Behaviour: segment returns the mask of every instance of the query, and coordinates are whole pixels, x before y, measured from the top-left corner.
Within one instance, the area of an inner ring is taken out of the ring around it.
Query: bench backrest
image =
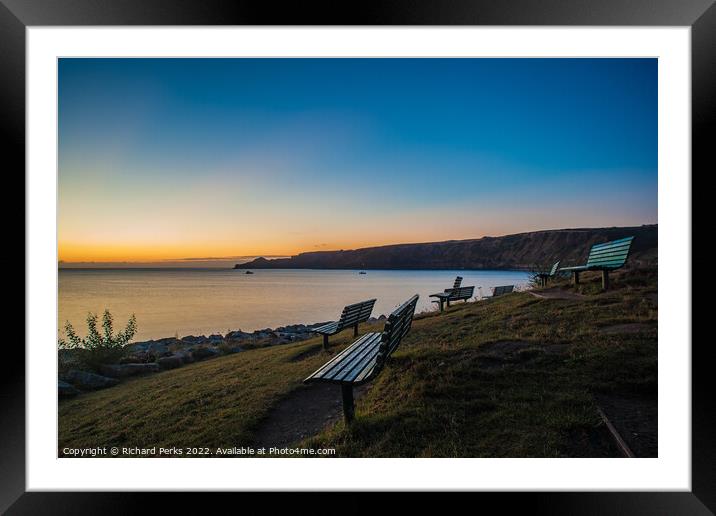
[[[634,236],[617,240],[600,244],[593,245],[590,251],[587,263],[587,267],[594,267],[612,269],[619,268],[623,266],[627,259]]]
[[[497,296],[513,292],[514,286],[515,285],[509,285],[505,286],[497,286],[493,288],[493,296]]]
[[[377,358],[377,366],[381,368],[386,360],[398,346],[403,338],[410,330],[414,313],[419,296],[416,294],[391,313],[385,325],[384,331],[381,336],[381,342],[379,352]]]
[[[560,262],[561,261],[558,261],[554,263],[551,270],[550,271],[549,276],[551,277],[555,275],[558,269]]]
[[[455,289],[460,287],[463,279],[461,276],[457,276],[455,280],[452,288]]]
[[[367,321],[370,316],[374,305],[377,299],[371,299],[369,300],[349,305],[344,308],[342,313],[338,322],[338,329],[347,328],[363,322]]]
[[[469,286],[467,287],[462,287],[450,289],[447,291],[451,298],[461,299],[465,298],[469,298],[473,296],[475,286]]]

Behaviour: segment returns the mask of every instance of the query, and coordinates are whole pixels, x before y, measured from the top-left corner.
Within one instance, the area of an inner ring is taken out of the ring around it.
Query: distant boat
[[[363,275],[366,274],[368,274],[364,271],[360,271],[359,274]]]
[[[251,271],[248,270],[244,273],[247,274],[255,274]]]

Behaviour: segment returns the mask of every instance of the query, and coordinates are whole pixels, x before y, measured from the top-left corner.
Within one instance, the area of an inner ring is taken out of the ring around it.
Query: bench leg
[[[325,334],[323,336],[323,347],[326,351],[328,348],[328,336],[329,335]]]
[[[358,325],[357,323],[354,327],[354,337],[358,336]]]
[[[442,299],[441,298],[439,302],[440,306],[440,312],[443,312],[444,310],[444,300]]]
[[[343,405],[344,419],[346,424],[350,424],[353,420],[355,415],[353,394],[353,390],[352,386],[348,385],[341,385],[342,399]]]
[[[602,274],[602,286],[603,290],[608,290],[609,286],[609,278],[608,271],[603,269]]]
[[[578,285],[579,283],[579,273],[578,271],[574,271],[573,273],[573,277],[574,285]]]

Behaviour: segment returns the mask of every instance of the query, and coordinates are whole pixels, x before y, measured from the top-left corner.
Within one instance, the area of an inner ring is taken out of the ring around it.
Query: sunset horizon
[[[58,260],[65,262],[145,262],[204,257],[289,255],[318,250],[352,249],[403,243],[468,239],[553,228],[628,226],[657,223],[657,146],[656,59],[59,59],[59,167]]]
[[[526,233],[558,231],[570,229],[597,229],[602,227],[579,226],[581,227],[547,228],[532,229],[507,233],[493,233],[476,236],[469,236],[457,238],[444,238],[433,240],[413,240],[370,243],[363,245],[342,245],[331,247],[327,245],[281,253],[271,252],[264,253],[259,252],[244,254],[229,253],[225,255],[213,254],[206,256],[166,256],[140,255],[135,254],[127,257],[114,257],[103,259],[68,259],[58,258],[58,265],[91,264],[146,264],[183,263],[190,264],[194,263],[235,262],[239,263],[261,257],[269,259],[286,258],[304,253],[319,252],[330,252],[356,250],[368,248],[396,245],[427,244],[454,241],[461,241],[478,240],[484,238],[501,237]],[[622,226],[610,226],[613,227],[636,227],[656,225],[656,221],[640,224],[633,224]]]

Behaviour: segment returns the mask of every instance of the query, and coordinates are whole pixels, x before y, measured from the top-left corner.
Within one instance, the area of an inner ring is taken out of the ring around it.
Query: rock
[[[240,330],[236,330],[238,331],[232,331],[227,333],[225,337],[226,340],[241,340],[253,337],[250,333],[247,333]]]
[[[70,370],[65,376],[65,380],[81,390],[97,390],[113,386],[120,382],[116,379],[107,377],[93,373],[75,370]]]
[[[208,341],[207,337],[203,335],[199,336],[196,336],[191,335],[183,337],[180,340],[191,345],[195,345],[204,343]]]
[[[158,341],[151,343],[148,349],[148,352],[153,353],[158,357],[172,355],[168,348],[167,344]]]
[[[147,341],[143,342],[138,342],[130,344],[126,347],[127,350],[133,353],[142,352],[146,352],[152,342],[153,341]]]
[[[221,335],[217,334],[213,334],[208,337],[208,342],[213,345],[216,345],[221,343],[224,341],[224,337]]]
[[[215,348],[204,347],[198,348],[194,350],[192,354],[195,360],[200,360],[217,357],[221,354],[219,350]]]
[[[100,366],[100,372],[107,377],[116,378],[123,378],[131,376],[135,376],[145,374],[155,373],[159,371],[159,367],[156,363],[152,362],[150,363],[132,363],[104,365]]]
[[[194,358],[191,350],[183,350],[175,353],[175,356],[179,357],[185,364],[194,362]]]
[[[184,364],[182,357],[175,354],[171,356],[162,357],[157,360],[157,364],[161,369],[165,370],[178,368],[183,366]]]
[[[73,397],[80,393],[80,391],[70,384],[64,381],[58,379],[58,396],[61,398],[66,398]]]
[[[226,353],[229,354],[233,354],[238,353],[243,351],[243,348],[242,348],[238,346],[233,346],[235,347],[230,347],[225,350]]]
[[[119,364],[137,364],[152,363],[156,361],[156,356],[152,353],[145,351],[138,351],[120,359]]]

